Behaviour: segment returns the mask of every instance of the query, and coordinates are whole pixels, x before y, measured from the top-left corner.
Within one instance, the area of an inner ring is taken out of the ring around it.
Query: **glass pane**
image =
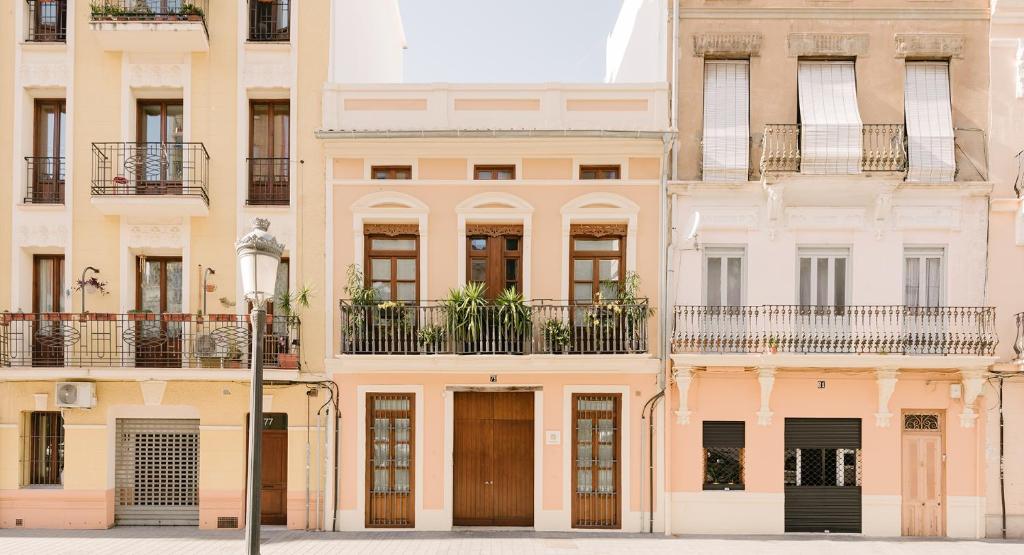
[[[179,260],[166,263],[167,279],[166,285],[167,299],[167,312],[178,313],[182,312],[182,264]]]
[[[593,262],[590,260],[573,260],[573,270],[574,280],[578,281],[593,280]]]
[[[726,304],[730,306],[739,306],[742,301],[742,259],[733,257],[727,259],[727,295]]]
[[[608,469],[603,469],[598,472],[598,493],[614,493],[614,475],[612,470]]]
[[[161,294],[162,266],[160,262],[147,260],[144,264],[140,283],[141,295],[141,303],[139,307],[142,310],[146,310],[156,313],[161,312]]]
[[[409,470],[405,469],[395,469],[395,492],[406,492],[410,491],[409,474]]]
[[[480,170],[478,173],[478,179],[483,180],[489,180],[493,178],[492,176],[492,172],[489,170]]]
[[[584,493],[588,493],[593,492],[591,470],[579,470],[577,473],[577,492]]]
[[[373,490],[376,492],[385,492],[389,491],[389,477],[390,473],[388,469],[374,469],[373,486]]]
[[[252,152],[251,154],[253,158],[262,158],[271,157],[269,141],[269,128],[270,124],[269,113],[269,106],[266,104],[252,104],[252,120],[251,124],[252,142]]]
[[[470,241],[470,249],[474,251],[485,251],[487,247],[487,238],[472,238]]]
[[[37,121],[37,142],[35,152],[36,156],[45,157],[53,157],[58,155],[54,150],[56,146],[56,137],[60,130],[58,129],[59,123],[58,116],[56,112],[56,106],[49,104],[40,106],[39,117],[39,121]]]
[[[835,280],[834,289],[834,306],[845,306],[846,258],[836,258],[834,261]]]
[[[274,107],[272,147],[271,157],[281,158],[285,158],[289,156],[289,109],[287,104],[276,104]]]
[[[620,280],[619,268],[620,270],[620,260],[599,260],[599,278],[601,282],[609,280],[616,281]]]
[[[573,292],[573,301],[588,303],[593,301],[594,293],[592,284],[588,282],[584,283],[574,283]]]
[[[487,261],[484,259],[472,259],[470,262],[470,276],[469,281],[478,282],[486,282],[487,274]]]
[[[818,258],[816,261],[816,300],[815,304],[821,306],[827,305],[828,301],[828,274],[829,258]]]
[[[49,258],[41,258],[36,261],[37,266],[38,280],[36,285],[38,288],[38,308],[40,312],[56,312],[59,310],[56,302],[57,295],[53,288],[55,265],[54,260]]]
[[[371,248],[374,250],[397,251],[408,251],[415,250],[416,246],[416,242],[415,239],[373,239],[371,242]]]
[[[613,280],[614,281],[601,281],[600,286],[601,297],[605,300],[613,300],[618,298],[619,288],[618,282]]]
[[[604,444],[611,443],[614,439],[614,428],[612,419],[606,419],[598,419],[598,442]]]
[[[927,306],[932,307],[939,307],[941,290],[941,258],[927,258],[926,263],[927,295],[926,302]]]
[[[371,286],[377,293],[378,298],[382,301],[386,301],[391,300],[391,285],[390,281],[382,282],[376,281],[371,282]]]
[[[142,121],[141,126],[142,136],[138,138],[139,142],[153,142],[157,143],[162,142],[161,129],[162,131],[161,105],[147,104],[141,107],[141,113]]]
[[[588,441],[577,444],[577,468],[591,468],[593,461],[592,444]]]
[[[721,292],[722,278],[722,259],[717,257],[711,257],[707,259],[707,306],[722,306]]]
[[[416,299],[416,282],[401,282],[397,284],[396,300],[410,302],[414,302]]]
[[[578,251],[618,251],[620,247],[620,239],[615,238],[613,239],[574,239],[574,248]]]
[[[183,142],[183,106],[180,104],[173,104],[166,107],[167,116],[166,127],[166,143],[179,144]]]
[[[920,301],[920,259],[916,257],[909,257],[905,259],[905,302],[907,306],[918,306]]]
[[[800,273],[799,280],[799,304],[802,305],[807,306],[811,304],[811,258],[801,258],[799,266]]]
[[[592,422],[589,418],[585,419],[577,419],[577,441],[589,443],[592,439]],[[588,456],[587,459],[592,458]]]
[[[378,442],[383,441],[388,441],[389,421],[387,418],[375,418],[373,425],[373,439]]]
[[[395,442],[409,442],[410,420],[407,418],[395,418]],[[406,450],[408,447],[406,444]]]
[[[505,259],[505,281],[518,281],[519,271],[519,259]]]
[[[397,279],[402,280],[416,280],[416,259],[396,259],[397,269]]]
[[[391,280],[391,259],[371,259],[371,279],[376,281],[383,280]]]
[[[505,251],[518,251],[520,247],[520,239],[516,237],[505,237]]]

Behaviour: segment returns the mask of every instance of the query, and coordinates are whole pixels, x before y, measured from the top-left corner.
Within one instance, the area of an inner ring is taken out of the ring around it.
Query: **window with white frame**
[[[941,305],[943,295],[944,249],[940,247],[926,248],[916,248],[905,248],[904,259],[904,304],[911,307],[937,307]]]
[[[709,248],[705,251],[705,306],[741,306],[744,301],[745,263],[745,250],[741,247]]]
[[[928,61],[906,62],[905,99],[905,112],[909,165],[907,182],[952,182],[955,174],[954,133],[952,123],[949,78],[949,62]]]
[[[799,304],[803,306],[847,306],[849,273],[849,248],[801,248],[799,252],[798,260],[799,282]]]
[[[856,88],[855,63],[851,61],[815,61],[801,60],[799,64],[798,83],[798,99],[801,128],[801,172],[811,174],[851,174],[860,173],[863,150],[862,121],[859,112]]]
[[[746,181],[748,177],[749,155],[749,60],[709,60],[705,62],[704,85],[702,164],[703,181]]]

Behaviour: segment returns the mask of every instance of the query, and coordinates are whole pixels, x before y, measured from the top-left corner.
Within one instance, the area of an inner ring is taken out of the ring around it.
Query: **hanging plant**
[[[108,295],[109,291],[107,289],[108,282],[100,280],[94,276],[88,277],[90,278],[76,280],[73,289],[76,292],[84,291],[88,293],[98,293],[102,295]]]

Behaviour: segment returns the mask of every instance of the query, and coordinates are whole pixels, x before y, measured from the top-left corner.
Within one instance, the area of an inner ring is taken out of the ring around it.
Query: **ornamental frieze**
[[[523,226],[512,224],[466,224],[466,236],[486,236],[490,237],[511,236],[523,236]]]
[[[866,55],[868,51],[869,39],[868,34],[815,33],[791,33],[788,37],[788,53],[790,57],[815,56],[832,56],[853,57]]]
[[[625,236],[627,233],[627,224],[573,224],[570,230],[572,235],[578,235],[594,237],[619,236]]]
[[[965,41],[965,36],[960,34],[895,34],[896,58],[918,57],[935,58],[962,58]]]
[[[694,55],[698,57],[713,56],[729,56],[752,57],[759,56],[763,36],[759,33],[700,33],[693,36],[693,45]]]
[[[377,223],[366,223],[364,226],[364,234],[371,235],[399,236],[400,235],[418,235],[418,224]]]

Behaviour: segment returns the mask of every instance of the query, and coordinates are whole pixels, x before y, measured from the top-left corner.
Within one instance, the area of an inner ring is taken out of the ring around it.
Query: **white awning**
[[[745,61],[723,61],[706,61],[704,80],[704,120],[702,164],[704,181],[744,181],[748,180],[749,156],[749,63]]]
[[[861,172],[862,148],[862,125],[857,102],[855,67],[853,62],[801,61],[799,65],[799,106],[801,122],[801,172],[811,174],[853,174]]]
[[[907,181],[916,182],[953,182],[955,172],[954,139],[951,113],[948,62],[906,62],[905,113],[908,142],[909,167]]]

